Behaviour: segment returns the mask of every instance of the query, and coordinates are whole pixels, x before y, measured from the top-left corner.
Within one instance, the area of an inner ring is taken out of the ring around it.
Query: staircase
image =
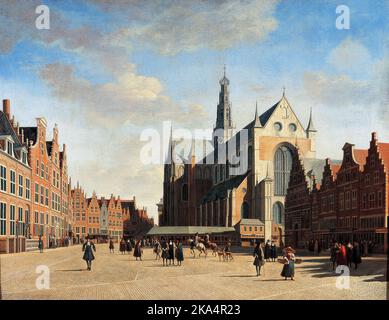
[[[38,239],[26,239],[26,250],[27,252],[31,251],[35,251],[39,249],[38,246]]]

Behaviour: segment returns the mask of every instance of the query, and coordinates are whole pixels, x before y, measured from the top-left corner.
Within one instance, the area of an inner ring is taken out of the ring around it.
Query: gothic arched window
[[[187,184],[183,184],[182,189],[182,200],[184,201],[188,201],[188,186]]]
[[[275,153],[274,162],[274,171],[275,195],[282,196],[286,195],[288,187],[290,175],[292,164],[292,153],[289,148],[285,146],[280,146]]]
[[[282,224],[282,209],[283,207],[281,203],[279,202],[275,202],[273,206],[273,219],[274,223],[278,224]]]
[[[246,201],[242,203],[241,210],[241,218],[246,219],[250,218],[249,217],[249,205]]]

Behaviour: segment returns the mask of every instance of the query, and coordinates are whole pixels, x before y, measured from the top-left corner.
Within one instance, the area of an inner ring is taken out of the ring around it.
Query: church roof
[[[235,232],[235,229],[232,227],[209,226],[208,226],[153,226],[151,230],[146,235],[159,235],[163,236],[164,235],[195,235],[196,233],[203,234],[225,233],[226,232]]]
[[[305,175],[305,179],[308,185],[309,189],[312,189],[313,185],[313,177],[315,177],[316,183],[321,183],[323,176],[325,161],[324,159],[313,159],[304,158],[302,161],[304,168]]]
[[[246,177],[247,173],[243,175],[239,175],[224,181],[221,183],[214,185],[206,195],[201,199],[200,203],[203,203],[217,200],[218,199],[222,199],[227,197],[227,194],[228,190],[231,190],[238,187]]]
[[[279,101],[267,110],[258,117],[259,119],[259,123],[262,127],[266,125],[267,122],[270,118],[273,113],[277,107],[281,100]],[[245,129],[249,129],[254,127],[256,123],[258,124],[258,120],[257,122],[256,119],[255,119],[249,123],[245,128]],[[257,118],[257,113],[256,116]]]

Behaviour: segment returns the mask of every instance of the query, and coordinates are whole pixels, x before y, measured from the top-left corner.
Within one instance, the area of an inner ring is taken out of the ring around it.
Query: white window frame
[[[2,165],[0,165],[0,191],[7,192],[7,167]]]

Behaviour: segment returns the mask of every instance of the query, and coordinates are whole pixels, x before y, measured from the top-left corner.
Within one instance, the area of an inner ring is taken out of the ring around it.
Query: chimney
[[[10,119],[10,100],[8,99],[4,99],[3,102],[3,113],[8,117],[6,118]]]

